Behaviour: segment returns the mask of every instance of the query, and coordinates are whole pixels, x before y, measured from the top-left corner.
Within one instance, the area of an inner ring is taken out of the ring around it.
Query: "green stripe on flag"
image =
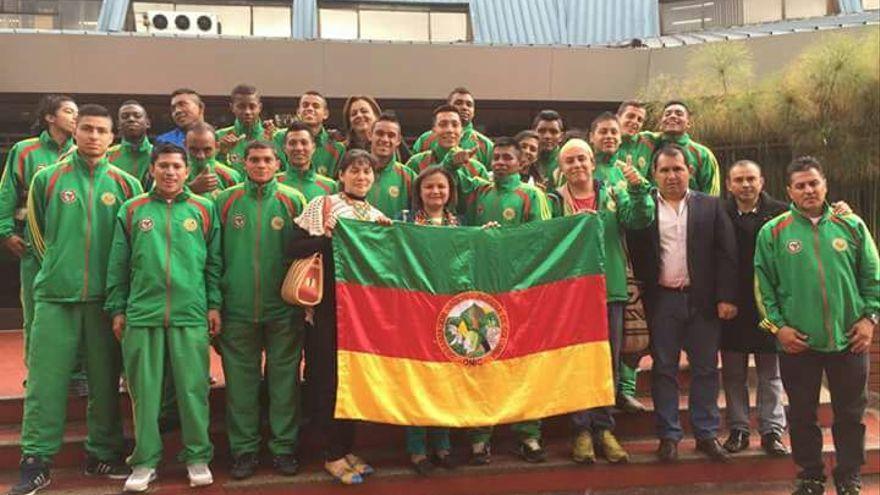
[[[456,294],[470,289],[491,293],[502,293],[565,279],[604,272],[604,250],[600,216],[593,214],[583,214],[516,226],[483,230],[478,227],[427,227],[395,222],[392,227],[350,220],[340,220],[333,233],[333,247],[337,281],[372,286],[407,289],[435,294]]]

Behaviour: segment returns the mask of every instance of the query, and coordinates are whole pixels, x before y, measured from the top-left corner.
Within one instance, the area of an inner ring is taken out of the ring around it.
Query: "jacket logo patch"
[[[270,224],[272,229],[275,230],[281,230],[284,226],[285,223],[283,218],[279,216],[275,216],[271,219]]]
[[[646,161],[645,157],[639,157],[638,161],[638,165],[639,169],[644,169],[646,165]]]
[[[64,190],[59,193],[60,200],[66,204],[70,204],[76,201],[76,195],[75,191],[71,190]]]
[[[244,215],[240,214],[235,214],[232,219],[232,224],[233,228],[238,229],[240,229],[244,227],[246,220]]]
[[[503,210],[502,215],[504,219],[510,221],[514,219],[516,215],[516,214],[513,208],[508,207]]]
[[[838,237],[832,241],[832,245],[835,250],[839,252],[843,252],[847,250],[848,244],[846,240],[842,238]]]
[[[152,230],[154,226],[154,222],[151,217],[147,217],[142,219],[138,223],[138,228],[143,232],[148,232]]]
[[[107,206],[111,206],[115,204],[117,200],[116,196],[112,193],[108,192],[106,192],[101,195],[101,200],[103,204]]]
[[[235,153],[230,153],[226,156],[228,157],[228,162],[231,163],[238,163],[242,162],[241,156]]]
[[[192,218],[188,218],[183,221],[183,227],[186,231],[190,232],[194,232],[198,228],[198,224],[196,220]]]
[[[321,166],[316,169],[316,171],[317,173],[326,176],[328,171],[327,172],[327,168],[325,166]]]
[[[388,189],[388,193],[391,198],[395,198],[399,197],[400,193],[399,187],[395,186],[390,186]]]
[[[609,198],[606,204],[606,208],[611,212],[616,212],[617,208],[616,202],[613,198]]]
[[[791,254],[795,254],[799,253],[802,249],[802,244],[800,240],[792,240],[787,243],[787,249]]]

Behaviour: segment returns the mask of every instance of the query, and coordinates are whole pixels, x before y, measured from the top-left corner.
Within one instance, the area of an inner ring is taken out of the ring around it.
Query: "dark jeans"
[[[609,335],[609,341],[612,359],[612,368],[615,386],[618,381],[618,370],[620,359],[620,350],[622,343],[625,302],[607,302],[607,308]],[[588,431],[596,433],[602,430],[613,430],[615,425],[611,411],[611,407],[599,407],[572,413],[572,422],[577,432]]]
[[[795,463],[801,468],[798,478],[825,480],[824,464],[822,456],[823,436],[817,421],[817,411],[823,371],[827,377],[834,417],[832,431],[836,455],[836,466],[833,470],[834,480],[843,481],[858,477],[860,468],[865,462],[865,428],[863,417],[867,403],[866,389],[869,364],[869,353],[854,354],[847,351],[832,353],[806,351],[799,354],[780,353],[779,357],[782,380],[789,399],[788,417],[793,458]]]
[[[697,439],[710,439],[716,437],[720,419],[717,401],[719,386],[717,361],[720,339],[720,321],[715,317],[708,317],[690,304],[691,293],[659,288],[646,309],[651,337],[651,352],[653,360],[652,377],[652,394],[655,410],[657,438],[678,441],[684,436],[679,419],[679,391],[678,378],[680,354],[683,349],[687,352],[691,375],[691,385],[689,395],[689,411],[692,428]]]

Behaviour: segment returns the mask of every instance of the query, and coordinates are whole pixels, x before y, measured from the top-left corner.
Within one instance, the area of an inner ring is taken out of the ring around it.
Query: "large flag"
[[[338,381],[335,417],[405,425],[465,427],[498,424],[540,418],[614,403],[614,390],[607,326],[602,227],[597,215],[580,215],[514,227],[493,229],[429,227],[395,223],[392,227],[363,222],[341,220],[333,232],[338,326]]]

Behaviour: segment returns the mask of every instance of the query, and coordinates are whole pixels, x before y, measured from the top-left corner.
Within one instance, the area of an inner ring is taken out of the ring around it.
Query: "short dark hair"
[[[187,160],[187,154],[184,148],[169,142],[160,142],[153,147],[150,163],[153,164],[157,161],[158,157],[163,154],[180,154],[184,161],[184,163],[188,165]]]
[[[689,116],[691,113],[689,106],[685,102],[681,100],[676,100],[675,99],[666,101],[661,109],[664,111],[669,107],[674,105],[678,105],[683,106]]]
[[[617,116],[623,114],[627,107],[633,107],[641,109],[646,109],[645,104],[637,100],[624,100],[619,106],[616,112]]]
[[[616,114],[614,114],[608,111],[604,111],[595,118],[592,121],[590,125],[590,133],[593,133],[598,125],[603,122],[612,121],[619,123],[619,119]]]
[[[197,100],[200,105],[204,105],[200,94],[194,90],[189,88],[178,88],[171,93],[172,100],[175,96],[182,95],[191,95],[195,96]]]
[[[35,130],[44,130],[48,128],[48,125],[45,119],[48,116],[56,115],[55,114],[65,102],[74,102],[73,98],[67,95],[53,94],[49,94],[41,98],[37,108],[37,116],[33,126]]]
[[[374,128],[377,123],[382,122],[388,122],[396,124],[402,133],[402,126],[396,114],[393,110],[387,110],[382,112],[374,123]]]
[[[517,153],[521,153],[521,149],[518,141],[513,138],[506,136],[503,136],[495,138],[494,143],[494,148],[496,149],[502,147],[512,147],[516,149]]]
[[[303,92],[298,101],[298,105],[297,106],[299,105],[299,100],[301,100],[303,96],[310,95],[319,97],[323,101],[325,108],[329,105],[327,105],[327,100],[325,96],[319,92],[315,90],[308,90],[304,92]]]
[[[540,136],[535,131],[531,130],[524,130],[517,133],[513,138],[519,143],[526,139],[531,139],[540,140]]]
[[[109,119],[111,123],[111,128],[113,123],[113,119],[111,114],[107,108],[101,105],[95,104],[85,104],[80,107],[78,111],[78,119],[85,117],[101,117]]]
[[[437,115],[441,113],[446,113],[450,112],[459,115],[458,111],[451,105],[447,104],[443,104],[438,106],[434,109],[432,113],[433,117],[433,121],[436,122]]]
[[[825,174],[821,164],[817,158],[809,155],[806,155],[795,158],[786,168],[786,179],[790,185],[793,174],[800,172],[805,172],[814,169],[825,179]]]
[[[762,168],[759,164],[754,161],[746,159],[742,159],[744,160],[739,160],[733,163],[728,169],[728,176],[732,170],[737,167],[746,166],[751,166],[749,165],[756,167],[762,174]]]
[[[451,99],[454,94],[465,94],[469,95],[473,97],[473,95],[469,89],[465,87],[461,86],[455,88],[449,93],[447,97],[447,101]]]
[[[544,121],[559,121],[560,125],[563,130],[565,129],[564,121],[562,117],[557,111],[553,110],[546,109],[540,111],[533,120],[532,125],[532,129],[536,128],[539,122]]]
[[[684,150],[680,145],[673,143],[667,143],[659,150],[655,153],[652,159],[652,171],[655,170],[660,157],[661,156],[673,157],[677,156],[681,156],[687,166],[686,157]]]
[[[237,95],[247,96],[256,95],[258,94],[257,88],[252,85],[242,83],[237,85],[233,88],[231,92],[231,96],[233,97]]]
[[[568,130],[564,133],[561,141],[561,145],[563,145],[567,142],[573,139],[580,139],[588,142],[588,134],[585,130],[578,128],[573,128]]]
[[[293,120],[285,131],[284,140],[285,144],[286,143],[288,135],[293,132],[306,131],[313,143],[315,140],[310,127],[303,122],[298,120]]]
[[[145,110],[146,110],[143,104],[142,104],[138,101],[133,99],[129,99],[124,101],[119,105],[119,109],[125,106],[138,106]]]
[[[267,149],[271,150],[276,158],[278,157],[274,145],[266,141],[260,140],[250,142],[245,148],[243,152],[245,161],[252,150],[263,149]]]
[[[216,135],[216,130],[214,126],[208,123],[204,122],[198,122],[188,129],[186,133],[187,135],[192,134],[210,133]]]
[[[337,172],[337,176],[341,176],[341,174],[355,162],[359,160],[363,160],[367,161],[374,172],[379,166],[378,160],[371,152],[361,149],[351,149],[346,151],[340,160]]]
[[[453,210],[457,204],[457,190],[455,180],[453,174],[443,166],[437,165],[433,165],[426,168],[419,173],[415,179],[413,185],[411,202],[413,210],[417,212],[423,208],[421,197],[421,188],[422,182],[431,176],[438,174],[444,175],[449,183],[449,198],[447,204]]]

